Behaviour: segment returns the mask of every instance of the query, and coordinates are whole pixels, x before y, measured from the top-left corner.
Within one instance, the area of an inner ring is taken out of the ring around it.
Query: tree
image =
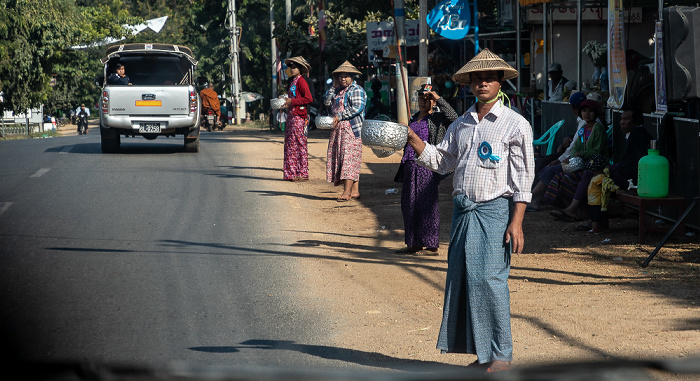
[[[85,37],[91,41],[111,36],[121,35],[123,22],[131,20],[126,13],[112,12],[109,6],[93,7],[79,7],[71,0],[20,1],[0,0],[0,85],[4,94],[4,101],[0,106],[4,110],[21,112],[47,102],[54,92],[50,85],[51,79],[56,75],[57,81],[67,69],[75,79],[74,65],[66,62],[66,55],[72,45],[79,41],[78,37]],[[69,86],[59,86],[56,92],[70,94]],[[119,1],[115,1],[111,4],[118,10]]]

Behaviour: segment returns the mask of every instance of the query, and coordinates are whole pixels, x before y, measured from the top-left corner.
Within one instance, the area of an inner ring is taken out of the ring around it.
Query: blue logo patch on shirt
[[[493,154],[492,148],[488,142],[484,141],[480,145],[478,149],[478,153],[479,157],[483,160],[490,160],[495,162],[499,162],[501,158]]]

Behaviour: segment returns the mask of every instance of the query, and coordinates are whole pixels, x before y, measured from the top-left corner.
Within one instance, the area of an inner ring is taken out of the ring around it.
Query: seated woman
[[[649,143],[652,138],[648,131],[643,127],[644,119],[641,111],[629,108],[625,108],[620,119],[620,129],[625,135],[625,142],[624,153],[619,162],[610,167],[610,176],[618,187],[626,190],[628,185],[627,179],[637,179],[638,161],[647,154]],[[575,218],[579,208],[586,205],[586,199],[588,185],[585,181],[581,181],[577,187],[576,192],[572,201],[566,208],[559,211],[553,211],[552,214],[559,219],[566,220],[571,220]],[[588,178],[591,174],[584,174],[583,179]]]
[[[607,132],[605,128],[598,120],[598,102],[587,99],[580,104],[580,117],[585,123],[584,128],[579,129],[575,138],[573,147],[571,151],[571,157],[562,163],[568,164],[572,157],[580,157],[584,162],[590,159],[594,155],[598,154],[605,158],[608,158],[608,145]],[[573,198],[579,183],[583,181],[587,185],[592,177],[590,173],[580,170],[573,173],[564,173],[563,171],[556,175],[550,182],[543,198],[543,202],[554,205],[559,202],[563,205],[568,205]]]
[[[562,171],[561,163],[565,161],[570,157],[575,141],[572,139],[569,144],[556,160],[550,162],[544,167],[540,169],[536,168],[537,177],[535,179],[532,191],[532,200],[526,210],[531,211],[536,211],[540,209],[542,198],[546,191],[549,184],[555,176]],[[580,105],[587,98],[583,93],[577,92],[570,95],[569,100],[572,111],[576,116],[577,120],[577,126],[576,131],[580,130],[586,124],[580,117]]]

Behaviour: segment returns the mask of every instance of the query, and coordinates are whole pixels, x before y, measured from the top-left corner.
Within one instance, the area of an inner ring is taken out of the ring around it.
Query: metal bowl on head
[[[333,124],[333,120],[334,118],[330,116],[317,116],[315,120],[316,127],[319,129],[331,129]]]
[[[408,127],[395,122],[375,120],[365,120],[362,125],[361,135],[362,143],[370,148],[387,151],[397,151],[403,149],[407,143],[408,133]]]
[[[285,106],[286,100],[285,98],[273,98],[275,99],[271,99],[270,102],[271,108],[276,110],[281,109]]]

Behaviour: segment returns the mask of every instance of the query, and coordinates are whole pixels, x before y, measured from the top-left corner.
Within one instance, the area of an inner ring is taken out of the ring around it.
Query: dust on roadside
[[[441,244],[438,257],[395,254],[395,250],[404,246],[399,194],[385,191],[400,188],[393,180],[400,158],[399,154],[380,159],[365,147],[360,182],[361,199],[342,203],[335,201],[341,190],[324,181],[328,130],[314,130],[309,133],[309,160],[310,182],[282,182],[283,133],[269,131],[265,126],[229,126],[220,134],[233,142],[242,141],[239,147],[260,156],[259,176],[273,180],[266,183],[290,205],[282,218],[287,221],[287,233],[295,237],[295,247],[305,251],[299,267],[306,273],[309,309],[322,309],[333,321],[333,340],[338,348],[350,351],[365,359],[382,358],[376,361],[367,360],[367,365],[380,367],[386,361],[427,366],[438,364],[467,365],[477,358],[472,355],[441,354],[435,347],[441,320],[451,213],[451,176],[440,184]],[[626,215],[613,218],[609,232],[592,236],[576,230],[577,223],[556,222],[546,211],[527,213],[524,224],[526,242],[525,253],[513,257],[510,280],[512,325],[514,344],[514,366],[521,367],[570,362],[658,359],[684,359],[700,356],[700,241],[695,237],[672,237],[646,269],[639,265],[651,252],[659,235],[651,236],[646,245],[636,245],[636,219]]]

